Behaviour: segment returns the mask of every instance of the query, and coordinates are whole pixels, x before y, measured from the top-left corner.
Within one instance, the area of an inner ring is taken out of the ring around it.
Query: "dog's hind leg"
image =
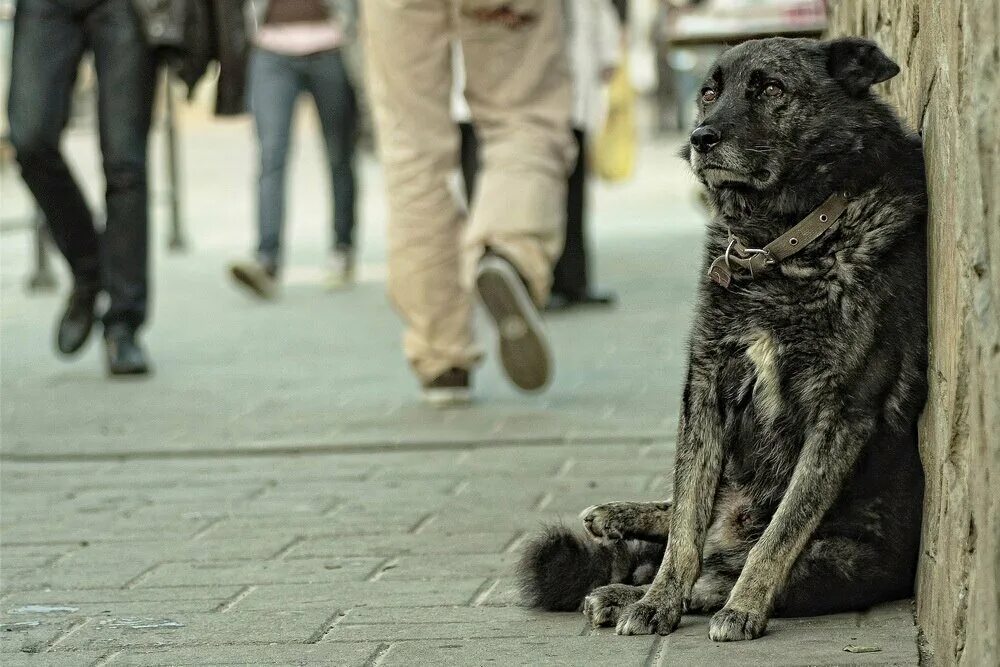
[[[668,537],[673,504],[669,500],[664,502],[615,502],[588,507],[580,515],[586,530],[593,537],[615,541],[633,539],[665,544]]]
[[[915,558],[897,553],[874,541],[838,536],[817,538],[807,546],[791,571],[787,585],[776,600],[774,616],[808,616],[862,610],[879,603],[911,596],[915,572]]]

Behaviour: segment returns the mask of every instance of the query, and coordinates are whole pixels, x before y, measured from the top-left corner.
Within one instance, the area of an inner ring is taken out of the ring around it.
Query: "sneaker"
[[[325,282],[327,289],[336,290],[345,288],[354,283],[354,257],[352,249],[336,249],[330,256],[328,263],[328,272]]]
[[[457,368],[451,368],[435,378],[423,384],[422,392],[424,400],[429,404],[436,407],[445,407],[470,404],[471,400],[470,375],[468,370]]]
[[[507,376],[514,385],[525,391],[537,391],[542,389],[550,382],[553,363],[550,349],[538,310],[533,302],[519,273],[508,260],[493,254],[488,254],[479,261],[476,279],[476,286],[481,300],[495,323],[499,338],[499,349],[502,366]]]
[[[234,280],[240,285],[250,290],[253,295],[263,299],[271,299],[275,297],[277,288],[275,277],[276,273],[274,269],[256,260],[235,262],[230,265],[230,273]]]

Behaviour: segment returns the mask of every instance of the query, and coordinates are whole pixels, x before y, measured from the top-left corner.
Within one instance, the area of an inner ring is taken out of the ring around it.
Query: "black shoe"
[[[513,384],[525,391],[535,391],[543,389],[551,379],[553,362],[551,353],[539,312],[531,298],[519,273],[509,261],[495,254],[488,254],[479,261],[476,278],[476,287],[482,301],[495,323],[499,338],[500,355],[503,369]]]
[[[71,355],[79,351],[88,339],[95,320],[94,310],[97,297],[99,293],[98,289],[77,287],[73,289],[67,301],[67,305],[58,325],[57,334],[57,348],[63,355]]]
[[[610,306],[615,304],[617,300],[617,295],[613,292],[593,292],[589,291],[578,294],[570,294],[562,292],[554,291],[550,294],[550,298],[546,306],[546,311],[555,312],[567,310],[576,306]]]
[[[436,407],[447,407],[467,404],[471,402],[470,379],[469,371],[459,368],[451,368],[435,378],[424,383],[422,389],[424,400],[429,404]]]
[[[141,375],[149,372],[149,366],[144,352],[136,339],[135,330],[127,324],[117,323],[106,327],[105,334],[106,356],[109,375]]]

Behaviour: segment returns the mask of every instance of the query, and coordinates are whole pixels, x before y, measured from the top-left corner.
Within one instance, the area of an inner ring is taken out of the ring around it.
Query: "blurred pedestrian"
[[[147,147],[156,78],[156,60],[147,44],[130,0],[19,0],[15,13],[9,106],[10,135],[24,179],[41,208],[55,242],[71,268],[73,286],[56,332],[57,349],[68,356],[80,351],[93,327],[98,296],[103,292],[109,299],[103,315],[107,368],[111,375],[145,374],[150,366],[136,334],[145,321],[148,307],[148,214]],[[60,138],[70,116],[71,94],[84,50],[93,50],[98,90],[98,119],[106,189],[106,220],[102,234],[96,230],[93,215],[60,150]]]
[[[537,308],[547,301],[553,264],[562,246],[566,174],[574,152],[569,122],[572,92],[566,58],[562,3],[549,0],[370,0],[365,3],[366,49],[370,66],[370,86],[389,201],[389,293],[407,325],[404,342],[405,354],[422,382],[426,400],[437,404],[469,400],[470,372],[480,357],[471,332],[471,293],[473,284],[497,327],[501,361],[508,378],[522,390],[539,390],[548,383],[552,370],[551,355]],[[466,75],[465,94],[482,147],[480,174],[466,229],[462,206],[447,183],[459,163],[459,134],[448,110],[451,81],[451,40],[461,41]]]
[[[259,144],[258,225],[258,245],[255,259],[233,263],[230,268],[233,279],[264,299],[274,296],[282,259],[281,250],[285,213],[285,175],[294,113],[300,93],[308,92],[316,105],[330,172],[333,201],[332,247],[328,262],[327,287],[342,288],[353,282],[355,261],[356,187],[354,166],[357,114],[357,102],[343,52],[355,33],[356,0],[251,0],[251,28],[256,27],[249,67],[250,109],[254,117]]]
[[[609,0],[578,0],[566,5],[566,11],[569,53],[574,88],[572,123],[577,149],[576,159],[568,179],[566,194],[565,243],[561,254],[553,269],[553,281],[547,310],[561,310],[577,305],[611,305],[615,299],[614,293],[595,291],[590,285],[588,251],[585,231],[587,192],[586,186],[589,175],[587,143],[602,120],[604,107],[602,89],[614,74],[621,60],[622,44],[621,25]],[[474,125],[462,94],[464,75],[460,62],[453,68],[456,73],[452,94],[452,117],[459,125],[461,140],[461,168],[466,191],[471,201],[479,167],[477,138]]]
[[[587,143],[603,119],[602,87],[611,79],[620,63],[623,44],[621,26],[615,8],[609,0],[575,0],[568,4],[569,48],[574,88],[573,133],[578,149],[576,162],[569,177],[566,204],[567,210],[565,247],[554,269],[553,284],[548,309],[556,310],[582,304],[607,305],[614,302],[614,293],[596,291],[590,286],[586,225],[588,165]]]

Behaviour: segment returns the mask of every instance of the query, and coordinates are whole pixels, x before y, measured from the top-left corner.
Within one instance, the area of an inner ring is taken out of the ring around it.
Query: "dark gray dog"
[[[708,635],[717,642],[761,637],[771,615],[811,615],[861,609],[911,594],[918,552],[923,480],[917,448],[917,421],[926,395],[926,194],[920,142],[869,89],[900,70],[873,42],[855,38],[830,41],[774,38],[745,43],[723,53],[700,91],[698,123],[683,154],[708,192],[716,214],[708,230],[677,442],[673,502],[613,503],[590,508],[582,514],[589,538],[555,527],[529,544],[521,561],[521,581],[529,604],[555,610],[582,609],[595,625],[617,625],[618,634],[671,633],[684,612],[713,612]]]

